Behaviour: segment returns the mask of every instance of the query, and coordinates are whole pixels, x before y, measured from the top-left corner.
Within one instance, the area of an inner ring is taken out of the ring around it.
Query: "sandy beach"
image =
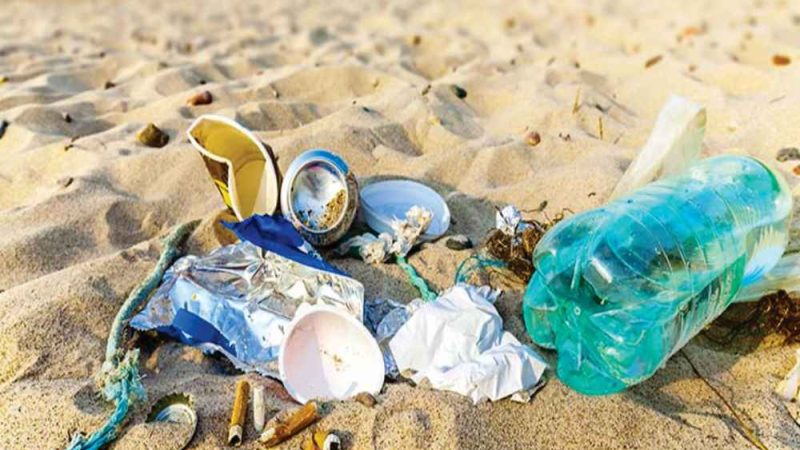
[[[161,250],[159,238],[176,225],[195,219],[203,221],[188,243],[188,253],[203,254],[221,245],[212,223],[224,205],[184,131],[196,116],[212,112],[236,119],[274,149],[282,171],[303,150],[320,146],[342,154],[363,184],[380,177],[406,177],[424,182],[446,197],[453,219],[449,234],[465,234],[479,243],[494,223],[495,207],[510,203],[528,211],[547,203],[540,220],[601,205],[647,138],[660,108],[671,94],[679,94],[707,107],[704,155],[746,153],[773,163],[795,187],[798,161],[776,162],[777,151],[800,144],[800,3],[788,1],[578,1],[242,1],[25,1],[6,0],[0,10],[0,119],[8,124],[0,134],[0,411],[0,449],[64,449],[74,432],[95,430],[112,410],[98,395],[93,377],[101,366],[110,325],[125,297],[151,270]],[[590,398],[573,392],[548,372],[548,383],[528,405],[505,401],[474,406],[465,397],[401,383],[387,383],[373,409],[354,402],[338,402],[319,425],[340,433],[348,449],[751,449],[750,433],[771,450],[800,447],[800,407],[776,398],[772,389],[794,363],[795,346],[782,344],[775,335],[747,334],[721,344],[701,333],[651,379],[618,395]],[[191,448],[223,449],[235,383],[241,376],[226,361],[167,339],[137,338],[149,403],[136,408],[112,449],[175,449],[169,429],[143,423],[150,403],[170,391],[189,392],[196,398],[199,427]],[[353,259],[329,259],[364,284],[367,297],[411,301],[417,294],[394,263],[374,267]],[[450,286],[457,266],[470,252],[449,250],[442,240],[424,245],[409,260],[436,290]],[[530,344],[521,316],[521,289],[507,289],[497,307],[509,332]],[[136,141],[136,132],[152,122],[171,136],[164,148],[150,148]],[[266,403],[275,411],[292,403],[278,383],[271,383]],[[209,105],[187,106],[187,98],[208,89],[214,99]],[[251,424],[242,448],[259,448]],[[299,448],[298,437],[281,448]],[[789,248],[800,248],[796,231]]]

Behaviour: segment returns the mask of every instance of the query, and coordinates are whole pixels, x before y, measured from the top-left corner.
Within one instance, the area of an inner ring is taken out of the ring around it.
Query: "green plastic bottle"
[[[781,176],[756,159],[740,156],[721,156],[703,160],[680,175],[649,184],[630,195],[561,221],[541,239],[532,257],[536,269],[524,296],[523,313],[528,333],[537,345],[558,350],[557,375],[564,383],[583,394],[597,395],[613,393],[649,378],[666,360],[734,301],[740,289],[759,279],[778,262],[787,244],[792,202],[791,192]]]

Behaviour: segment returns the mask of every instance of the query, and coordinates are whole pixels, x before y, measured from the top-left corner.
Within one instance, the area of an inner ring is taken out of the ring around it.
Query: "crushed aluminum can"
[[[355,218],[359,203],[359,197],[357,180],[342,157],[324,149],[314,149],[302,153],[291,163],[283,179],[280,196],[281,209],[284,215],[311,244],[324,246],[336,242],[347,232]]]
[[[156,330],[208,352],[221,352],[241,370],[258,372],[263,375],[279,378],[277,359],[285,328],[291,321],[298,306],[304,302],[314,304],[321,303],[343,309],[359,320],[363,320],[363,284],[296,247],[293,253],[280,254],[277,246],[275,251],[265,250],[247,241],[219,248],[204,257],[188,256],[181,258],[166,272],[162,284],[143,310],[132,319],[131,327],[141,330]],[[297,251],[308,260],[317,261],[313,266],[298,262]]]

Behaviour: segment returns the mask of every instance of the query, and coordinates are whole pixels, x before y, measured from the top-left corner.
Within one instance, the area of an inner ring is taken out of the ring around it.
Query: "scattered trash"
[[[459,251],[469,249],[473,247],[473,244],[469,237],[465,235],[455,235],[450,237],[449,237],[445,243],[446,247],[452,250]]]
[[[151,147],[158,148],[164,147],[169,141],[169,136],[155,125],[153,123],[149,123],[136,134],[137,140],[144,145]]]
[[[213,100],[212,94],[206,90],[205,91],[199,92],[191,96],[186,102],[188,106],[198,106],[211,104]]]
[[[787,401],[800,400],[799,396],[800,382],[800,349],[797,349],[795,354],[796,362],[794,366],[780,382],[776,388],[776,392],[782,400]]]
[[[196,119],[187,131],[190,142],[200,153],[211,176],[225,203],[234,213],[240,221],[257,214],[273,214],[277,208],[279,199],[279,178],[271,148],[264,144],[248,130],[233,120],[221,116],[211,115],[203,115]]]
[[[347,231],[355,218],[359,206],[358,186],[354,175],[341,157],[326,150],[317,149],[307,151],[297,157],[288,168],[282,183],[280,198],[281,208],[284,215],[312,245],[329,245],[340,239]]]
[[[239,446],[243,440],[244,428],[248,406],[249,389],[249,385],[246,380],[240,379],[236,385],[235,396],[230,419],[228,436],[227,441],[228,445]]]
[[[787,147],[779,150],[777,154],[776,159],[780,162],[784,162],[792,160],[800,160],[800,149],[793,147]]]
[[[375,340],[361,322],[339,309],[324,305],[302,304],[292,322],[286,329],[286,337],[281,345],[279,359],[280,375],[286,389],[293,398],[302,404],[312,399],[329,400],[337,399],[342,400],[350,398],[361,392],[378,393],[382,388],[385,374],[382,354]]]
[[[379,233],[391,233],[395,230],[392,225],[395,220],[406,217],[409,210],[416,206],[432,212],[432,219],[430,224],[421,236],[421,241],[432,241],[445,234],[450,224],[450,212],[446,202],[438,193],[423,184],[407,180],[391,180],[373,183],[366,186],[361,190],[362,210],[366,223],[374,230]]]
[[[257,432],[262,432],[266,422],[266,418],[265,389],[264,385],[256,384],[252,388],[253,398],[252,402],[253,404],[253,421],[254,427]]]
[[[291,438],[321,418],[320,406],[316,402],[312,401],[297,409],[283,411],[280,413],[268,423],[265,430],[259,438],[259,442],[263,444],[268,448],[273,447]]]
[[[141,330],[153,329],[208,352],[220,352],[232,361],[239,369],[277,378],[279,373],[277,359],[284,333],[299,305],[305,302],[326,304],[340,308],[360,321],[363,317],[363,285],[317,257],[288,222],[280,216],[254,216],[243,222],[231,225],[243,242],[219,248],[202,257],[187,256],[178,260],[164,276],[162,284],[143,310],[131,320],[131,327]]]
[[[374,407],[377,403],[376,398],[371,394],[367,392],[361,392],[354,397],[355,401],[365,406],[370,408]]]
[[[304,450],[341,450],[341,439],[335,434],[330,432],[317,430],[304,440],[301,449]]]
[[[649,378],[674,353],[735,300],[740,287],[754,283],[777,264],[788,240],[788,225],[792,208],[792,195],[781,175],[751,157],[721,156],[703,160],[677,176],[657,181],[606,205],[565,219],[541,238],[534,255],[535,272],[523,299],[523,311],[527,330],[536,344],[559,350],[557,372],[560,379],[575,390],[588,394],[609,394]]]
[[[464,284],[457,284],[432,302],[428,302],[419,307],[399,329],[391,340],[389,346],[401,373],[408,376],[417,384],[427,379],[434,389],[454,391],[468,397],[476,404],[483,399],[496,401],[523,390],[527,391],[538,384],[547,365],[532,349],[523,345],[511,334],[503,330],[503,322],[493,304],[501,293],[484,286],[479,288]]]
[[[452,84],[451,86],[450,84],[450,89],[453,94],[454,95],[460,99],[463,99],[467,97],[467,91],[458,85]]]
[[[194,407],[194,401],[191,395],[183,393],[173,393],[162,397],[154,404],[147,416],[146,422],[165,422],[183,424],[187,425],[186,437],[183,441],[179,449],[183,449],[187,447],[195,435],[197,427],[197,416]]]

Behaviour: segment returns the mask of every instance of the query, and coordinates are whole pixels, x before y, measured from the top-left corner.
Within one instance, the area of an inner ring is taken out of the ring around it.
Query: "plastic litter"
[[[450,212],[447,204],[441,196],[429,187],[417,182],[406,180],[389,180],[370,184],[362,188],[361,193],[362,211],[364,219],[371,228],[379,233],[393,234],[395,230],[393,224],[396,220],[408,217],[408,211],[414,207],[423,208],[432,214],[430,224],[420,236],[420,242],[434,240],[445,234],[450,224]]]
[[[458,284],[447,291],[434,301],[423,304],[395,334],[389,343],[389,347],[402,374],[409,377],[417,383],[428,380],[434,389],[453,391],[469,397],[476,404],[484,399],[496,401],[520,391],[527,391],[538,384],[547,365],[532,349],[523,345],[511,334],[503,330],[503,323],[493,304],[500,293],[485,286],[479,288],[464,284]]]
[[[379,393],[383,385],[385,373],[382,354],[376,342],[361,322],[339,309],[324,305],[314,305],[302,304],[286,331],[286,336],[280,349],[279,364],[281,378],[286,389],[293,398],[302,404],[312,399],[327,400],[350,398],[362,392]]]
[[[271,214],[277,209],[279,198],[279,176],[275,164],[271,149],[260,141],[253,133],[233,120],[226,117],[214,115],[202,115],[195,120],[187,131],[189,141],[200,153],[211,176],[225,203],[241,221],[255,214]]]
[[[257,432],[262,432],[266,422],[266,405],[265,400],[266,391],[264,386],[255,383],[252,390],[253,416],[253,421],[254,427]]]
[[[335,434],[327,431],[317,430],[304,439],[301,449],[304,450],[338,450],[342,448],[341,439]]]
[[[263,215],[232,227],[245,240],[253,232],[261,238],[255,241],[269,243],[265,250],[247,241],[219,248],[202,257],[187,256],[178,260],[164,276],[163,283],[142,311],[131,320],[131,327],[141,330],[156,330],[207,352],[221,352],[243,371],[254,371],[267,376],[278,377],[277,357],[285,332],[299,305],[305,302],[327,304],[341,309],[360,321],[363,317],[363,285],[321,260],[316,259],[294,229],[286,226],[284,219]]]
[[[703,160],[678,176],[652,183],[628,196],[560,222],[541,239],[533,256],[536,270],[523,300],[526,328],[536,344],[559,351],[557,371],[559,378],[572,388],[586,394],[608,394],[649,378],[668,358],[734,301],[740,289],[758,280],[778,262],[788,240],[787,228],[792,208],[792,197],[782,177],[755,159],[738,156],[722,156]]]
[[[314,149],[303,153],[293,160],[286,173],[282,183],[280,200],[282,213],[308,241],[315,245],[329,245],[340,239],[350,227],[356,215],[359,203],[358,186],[355,177],[344,160],[339,155],[323,149]]]
[[[389,347],[389,343],[399,329],[407,322],[409,318],[423,303],[420,299],[416,299],[407,304],[403,304],[390,299],[372,299],[365,302],[365,324],[376,340],[383,355],[386,376],[391,379],[398,379],[400,374]]]

